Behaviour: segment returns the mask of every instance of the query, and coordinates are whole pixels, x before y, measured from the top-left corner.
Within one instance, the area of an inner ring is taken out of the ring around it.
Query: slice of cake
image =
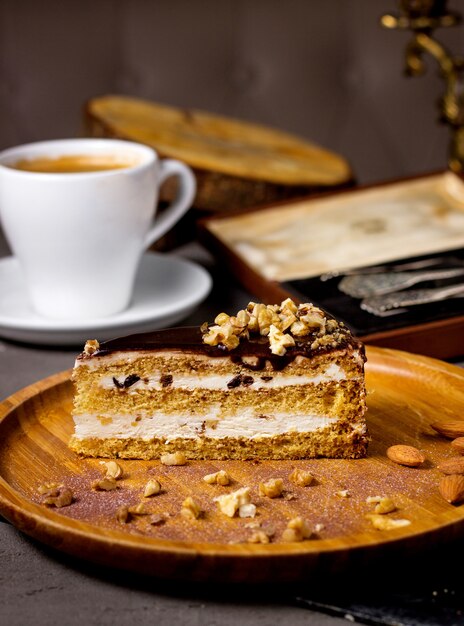
[[[70,444],[73,450],[87,456],[155,459],[166,453],[180,451],[189,459],[297,459],[315,457],[359,458],[365,456],[368,442],[365,420],[364,349],[344,325],[331,318],[311,304],[297,305],[289,299],[278,305],[251,304],[231,318],[225,313],[218,314],[214,325],[200,328],[176,328],[122,338],[99,344],[95,341],[87,342],[84,352],[77,358],[73,374],[76,390],[74,408],[75,431]]]

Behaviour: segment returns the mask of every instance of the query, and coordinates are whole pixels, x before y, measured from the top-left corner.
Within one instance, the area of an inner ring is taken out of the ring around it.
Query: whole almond
[[[426,459],[425,455],[415,447],[411,446],[398,444],[388,448],[386,453],[389,459],[398,464],[399,464],[411,467],[417,467],[424,463]]]
[[[460,456],[461,457],[453,457],[441,463],[438,468],[441,472],[448,475],[455,474],[464,474],[464,457]]]
[[[464,435],[463,437],[459,437],[455,439],[451,442],[451,445],[455,451],[459,453],[464,455]]]
[[[464,499],[464,476],[460,475],[447,475],[440,480],[439,487],[439,492],[446,501],[452,504],[461,503]]]
[[[456,420],[452,421],[444,422],[439,422],[431,424],[431,427],[437,432],[445,437],[453,439],[464,436],[464,420]]]

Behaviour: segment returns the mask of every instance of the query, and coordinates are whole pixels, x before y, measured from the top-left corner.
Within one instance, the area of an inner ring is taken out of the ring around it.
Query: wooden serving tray
[[[66,447],[71,431],[72,384],[66,371],[21,390],[0,404],[0,512],[21,531],[59,550],[99,563],[165,577],[195,580],[250,581],[294,581],[303,577],[357,567],[370,567],[384,557],[424,548],[431,542],[450,540],[464,532],[464,506],[451,506],[439,495],[437,487],[441,475],[436,464],[453,455],[449,442],[437,436],[429,425],[439,419],[461,419],[464,402],[464,371],[440,361],[395,351],[369,348],[367,369],[368,421],[372,439],[367,459],[353,461],[322,459],[293,462],[276,461],[250,462],[191,462],[182,467],[165,467],[158,462],[119,461],[125,473],[114,492],[94,492],[89,485],[103,474],[98,459],[80,459]],[[144,485],[150,477],[158,477],[164,493],[148,500],[147,508],[168,517],[164,526],[148,526],[143,519],[123,525],[115,519],[115,510],[122,504],[138,504]],[[224,517],[217,509],[213,497],[249,485],[258,513],[255,520]],[[367,496],[388,495],[395,501],[399,510],[389,516],[410,519],[411,525],[391,531],[374,530],[365,516],[372,509],[366,502]],[[48,482],[63,482],[73,490],[76,501],[69,507],[54,510],[41,505],[37,487]],[[428,458],[424,468],[416,469],[396,465],[385,457],[386,447],[398,443],[411,444],[423,450]],[[300,543],[284,543],[279,540],[288,520],[299,514],[313,524],[325,525],[313,539]],[[293,499],[268,499],[258,497],[258,483],[271,477],[282,477],[287,491]],[[275,530],[274,541],[267,545],[246,543],[253,530],[247,525],[254,521]],[[190,522],[179,515],[180,504],[191,494],[206,512],[204,518]],[[297,487],[287,479],[293,467],[305,468],[315,476],[315,483],[305,488]],[[227,487],[207,485],[201,477],[219,469],[226,469],[235,482]],[[350,497],[338,497],[335,492],[347,489]]]
[[[441,172],[311,197],[263,206],[247,211],[239,210],[201,220],[199,224],[200,238],[228,267],[247,288],[264,302],[273,303],[290,296],[299,301],[312,301],[347,323],[358,337],[374,345],[406,350],[440,358],[449,358],[464,355],[464,299],[451,299],[437,304],[412,307],[409,312],[385,318],[377,317],[361,310],[358,301],[343,294],[337,288],[338,278],[324,283],[319,278],[321,274],[343,269],[354,269],[441,256],[464,265],[464,181],[452,172]]]

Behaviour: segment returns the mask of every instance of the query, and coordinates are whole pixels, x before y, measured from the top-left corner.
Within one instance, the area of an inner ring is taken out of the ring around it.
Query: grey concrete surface
[[[291,596],[273,591],[272,597],[262,591],[246,594],[216,589],[213,593],[207,586],[190,588],[187,583],[169,584],[141,578],[132,574],[113,572],[54,554],[23,536],[7,523],[0,523],[0,622],[6,626],[25,626],[30,625],[65,626],[108,626],[128,624],[136,626],[154,625],[161,626],[235,626],[238,622],[243,625],[264,626],[283,623],[299,626],[335,626],[344,620],[298,608]]]

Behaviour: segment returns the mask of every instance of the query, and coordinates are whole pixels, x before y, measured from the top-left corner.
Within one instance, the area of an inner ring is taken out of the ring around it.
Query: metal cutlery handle
[[[453,257],[436,257],[417,261],[398,263],[394,265],[378,265],[370,267],[360,267],[355,269],[347,268],[330,271],[320,275],[319,279],[323,282],[342,276],[364,275],[413,270],[417,270],[430,267],[434,267],[442,265],[446,263],[452,263],[456,265],[462,263],[461,259]]]
[[[342,279],[338,286],[339,290],[352,297],[359,298],[382,295],[398,291],[429,280],[438,280],[456,277],[464,274],[464,268],[450,268],[446,269],[433,270],[418,272],[402,272],[394,273],[392,272],[368,275],[348,276]]]
[[[378,314],[375,312],[383,312],[398,308],[430,303],[454,297],[464,297],[464,284],[456,285],[432,289],[420,289],[403,292],[398,292],[380,296],[374,296],[363,300],[360,305],[362,309],[371,313]]]

